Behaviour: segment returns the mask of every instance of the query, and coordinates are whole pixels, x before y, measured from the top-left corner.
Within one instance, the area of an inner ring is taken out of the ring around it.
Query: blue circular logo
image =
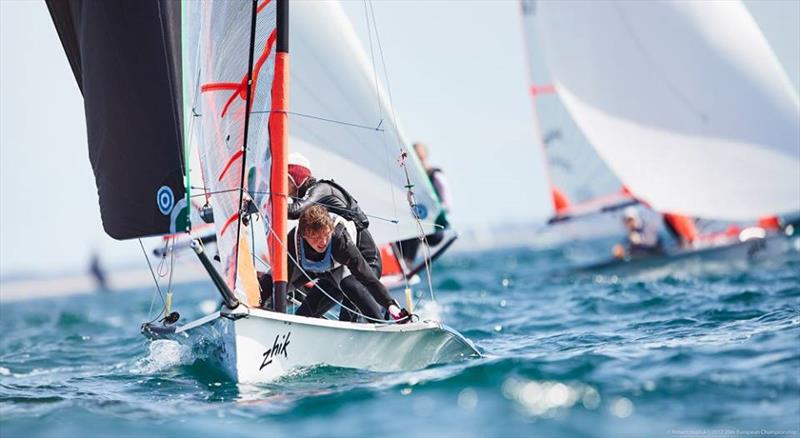
[[[159,209],[161,213],[165,215],[169,215],[172,210],[174,206],[174,196],[173,192],[169,186],[163,186],[158,189],[157,195],[157,204]]]
[[[427,218],[428,214],[428,210],[426,206],[422,204],[416,204],[414,207],[413,212],[416,218],[420,219],[424,219]]]

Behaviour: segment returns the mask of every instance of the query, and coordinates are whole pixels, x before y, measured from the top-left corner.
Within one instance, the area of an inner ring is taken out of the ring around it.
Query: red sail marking
[[[535,98],[542,94],[551,94],[555,93],[555,87],[551,84],[547,84],[543,85],[531,85],[529,89],[530,94]]]
[[[228,219],[223,226],[220,231],[220,236],[224,235],[224,234],[230,225],[238,219],[239,215],[238,211],[237,213],[235,213],[230,217]]]
[[[218,83],[209,83],[201,85],[201,91],[204,92],[208,91],[233,90],[233,92],[226,102],[221,113],[221,117],[225,117],[227,111],[238,95],[241,100],[246,100],[247,96],[247,82],[248,76],[246,73],[241,81],[237,83],[222,82]],[[255,95],[257,87],[258,78],[260,71],[270,54],[276,40],[277,30],[273,29],[266,42],[262,52],[254,67],[252,82],[252,94]],[[253,103],[255,99],[251,99],[251,107]]]
[[[224,167],[221,173],[218,178],[218,181],[222,181],[223,178],[227,172],[231,167],[236,160],[240,159],[243,155],[243,150],[239,150],[231,156],[227,163]]]
[[[265,0],[261,2],[261,3],[257,8],[257,13],[260,13],[270,2],[270,0]]]

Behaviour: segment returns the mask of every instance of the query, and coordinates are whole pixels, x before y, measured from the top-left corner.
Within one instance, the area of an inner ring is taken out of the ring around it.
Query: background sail
[[[47,5],[78,84],[84,97],[89,154],[97,186],[102,221],[105,230],[112,238],[123,239],[173,233],[186,229],[188,225],[182,142],[181,73],[180,2],[145,0],[121,4],[100,1],[48,0]]]
[[[289,119],[290,151],[302,153],[310,158],[315,176],[334,180],[350,191],[367,215],[400,220],[398,225],[374,217],[370,218],[370,230],[379,243],[418,236],[417,225],[406,200],[405,175],[396,161],[406,144],[394,120],[383,90],[378,87],[370,59],[362,48],[350,23],[338,2],[292,2],[290,20],[291,69],[289,104],[291,111]],[[410,152],[407,164],[417,201],[421,206],[426,233],[433,231],[432,223],[441,211],[441,207],[424,172],[412,150],[407,148]],[[376,42],[375,57],[379,56]]]
[[[184,60],[186,64],[185,83],[190,84],[186,94],[185,111],[193,116],[192,125],[189,131],[190,144],[197,147],[206,191],[213,208],[222,273],[231,288],[235,288],[236,256],[238,249],[237,235],[242,176],[243,168],[245,173],[244,188],[263,212],[268,212],[269,172],[270,165],[268,123],[271,101],[270,94],[274,72],[275,44],[275,2],[263,1],[258,3],[253,50],[253,62],[250,121],[246,155],[243,151],[247,88],[247,75],[251,43],[251,22],[254,4],[249,0],[234,0],[221,2],[185,2],[184,25],[184,37],[188,42]]]
[[[800,101],[774,53],[741,2],[652,2],[594,1],[577,4],[573,2],[538,2],[542,25],[540,34],[557,91],[573,117],[604,160],[636,196],[650,203],[657,210],[721,219],[741,219],[800,210]]]
[[[557,95],[551,75],[546,65],[537,30],[540,25],[535,0],[521,0],[522,24],[527,61],[529,68],[529,91],[540,130],[547,161],[551,185],[565,195],[572,207],[560,209],[556,204],[556,214],[573,214],[582,209],[586,212],[598,211],[631,199],[621,193],[622,184],[601,159],[577,126]]]

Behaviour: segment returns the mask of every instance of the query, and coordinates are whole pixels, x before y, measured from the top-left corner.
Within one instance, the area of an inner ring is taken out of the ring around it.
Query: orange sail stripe
[[[551,94],[555,93],[555,87],[551,84],[546,84],[544,85],[531,85],[529,89],[530,93],[534,98],[542,94]]]
[[[398,258],[393,249],[391,242],[380,246],[380,253],[382,264],[382,269],[381,276],[398,275],[402,275],[403,271]]]
[[[224,234],[230,225],[238,219],[239,215],[238,211],[237,213],[233,214],[224,224],[222,228],[220,230],[220,236],[224,235]]]
[[[568,198],[561,190],[554,186],[551,189],[551,193],[554,207],[557,215],[558,214],[562,213],[570,208],[570,202]]]
[[[260,13],[270,2],[270,0],[264,0],[258,5],[257,9],[257,13]]]
[[[758,219],[758,226],[766,230],[770,230],[775,231],[780,229],[780,219],[776,216],[768,216]]]
[[[698,233],[693,219],[687,216],[669,213],[664,213],[664,218],[675,230],[684,241],[690,243],[698,239]]]
[[[223,169],[221,173],[218,178],[218,181],[222,181],[223,178],[227,172],[231,167],[236,160],[240,159],[243,155],[243,150],[239,150],[231,156],[231,157]]]

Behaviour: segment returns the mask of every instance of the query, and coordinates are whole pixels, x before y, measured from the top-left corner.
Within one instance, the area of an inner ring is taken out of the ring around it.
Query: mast
[[[287,234],[288,158],[288,112],[289,74],[288,32],[289,26],[289,0],[277,0],[277,15],[276,19],[277,39],[275,66],[275,74],[272,89],[272,109],[269,119],[270,143],[272,160],[271,177],[271,204],[272,232],[269,236],[269,243],[273,282],[273,311],[286,312],[287,270],[286,238]]]

